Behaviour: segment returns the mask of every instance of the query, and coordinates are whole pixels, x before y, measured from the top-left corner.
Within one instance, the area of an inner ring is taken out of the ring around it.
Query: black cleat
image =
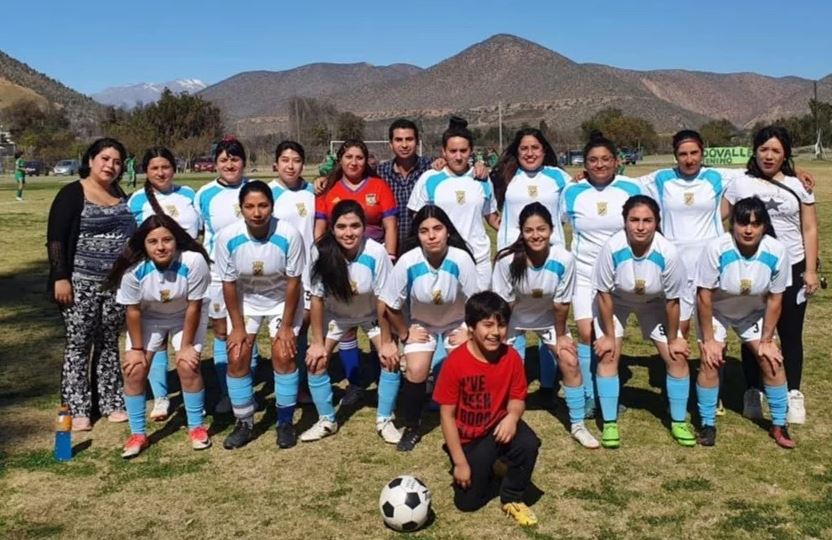
[[[357,385],[353,384],[349,384],[346,389],[345,393],[342,398],[340,403],[341,407],[346,407],[351,408],[359,406],[362,402],[364,398],[364,389]]]
[[[276,443],[279,448],[286,449],[293,447],[297,444],[297,436],[293,426],[289,423],[285,423],[277,426],[276,431]]]
[[[408,452],[413,450],[418,442],[422,439],[418,427],[406,427],[397,446],[397,451],[404,452]]]
[[[225,439],[223,443],[223,447],[228,450],[231,450],[243,447],[253,439],[253,424],[250,420],[246,421],[238,419],[234,429]]]
[[[716,439],[716,428],[713,426],[702,426],[699,431],[697,439],[698,443],[702,446],[714,446]]]

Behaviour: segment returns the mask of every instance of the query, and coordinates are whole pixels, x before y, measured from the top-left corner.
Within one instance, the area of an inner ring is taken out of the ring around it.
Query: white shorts
[[[264,321],[267,325],[270,338],[274,339],[283,321],[283,315],[282,314],[258,315],[245,315],[244,318],[246,333],[252,335],[256,335]],[[295,336],[299,335],[301,325],[293,325],[293,332]],[[230,330],[233,326],[229,316],[226,321]]]
[[[715,314],[712,320],[715,341],[723,343],[727,340],[727,328],[733,328],[743,343],[760,340],[762,331],[764,310],[760,310],[753,312],[747,316],[739,319],[731,319]],[[698,328],[698,335],[700,342],[702,339],[701,328]]]
[[[340,341],[345,333],[356,328],[361,328],[371,340],[380,335],[380,328],[378,324],[378,320],[374,318],[363,321],[354,322],[348,321],[340,321],[325,314],[326,336],[326,340]]]
[[[527,329],[519,329],[519,328],[510,330],[506,341],[508,345],[513,345],[517,338],[526,334],[526,332],[533,332],[538,336],[541,342],[550,347],[554,347],[556,344],[556,333],[553,325],[547,328]]]
[[[422,343],[409,343],[404,345],[403,351],[405,355],[410,353],[421,352],[435,352],[437,345],[437,339],[442,337],[445,350],[449,352],[455,348],[451,346],[449,339],[450,334],[459,329],[466,332],[467,326],[463,323],[453,325],[440,329],[427,328],[417,323],[415,325],[426,329],[429,334],[429,341]]]
[[[659,302],[651,302],[638,306],[634,306],[618,304],[614,306],[614,317],[615,337],[621,339],[624,335],[624,325],[631,313],[636,314],[643,339],[667,343],[665,326],[666,322],[666,305],[663,300]],[[593,322],[596,336],[604,336],[596,308]]]
[[[212,280],[208,288],[208,296],[203,302],[209,302],[210,307],[209,312],[209,317],[212,319],[225,319],[228,315],[223,294],[223,285],[222,281],[216,281]]]
[[[491,263],[490,259],[486,259],[476,264],[477,281],[478,289],[482,291],[490,290],[493,269]]]
[[[685,291],[680,298],[680,321],[688,321],[692,319],[696,312],[696,288],[692,280],[687,283]]]
[[[302,292],[303,298],[303,309],[308,312],[311,308],[311,299],[312,295],[310,289],[304,288]]]
[[[589,281],[583,281],[579,276],[576,280],[575,288],[572,299],[572,305],[573,317],[575,321],[593,318],[593,306],[596,293],[595,289]]]
[[[176,319],[166,320],[154,320],[150,319],[142,321],[142,347],[149,352],[163,351],[167,349],[167,341],[169,337],[175,351],[180,351],[184,328],[184,317],[177,317]],[[203,300],[201,315],[193,340],[193,347],[201,353],[207,328],[207,318],[208,306],[207,302]],[[133,345],[128,331],[126,337],[125,350],[131,350]]]

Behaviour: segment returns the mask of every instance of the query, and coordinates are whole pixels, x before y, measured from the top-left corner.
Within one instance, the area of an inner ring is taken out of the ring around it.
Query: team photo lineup
[[[170,148],[135,149],[147,180],[128,196],[128,150],[117,138],[98,138],[85,150],[77,180],[63,185],[51,204],[48,221],[49,296],[59,307],[66,335],[60,396],[74,432],[92,431],[95,415],[129,426],[120,456],[134,459],[149,448],[148,421],[166,422],[174,413],[168,386],[169,367],[179,379],[189,447],[198,451],[213,446],[205,414],[233,416],[233,428],[221,439],[224,450],[238,451],[260,436],[254,419],[264,406],[256,394],[258,363],[271,361],[277,453],[334,436],[343,426],[341,411],[368,405],[368,386],[376,385],[375,445],[409,453],[422,443],[428,416],[437,416],[443,444],[434,450],[436,466],[450,471],[454,506],[462,512],[476,511],[497,497],[501,509],[522,527],[539,524],[528,495],[541,446],[572,444],[576,450],[615,449],[629,444],[620,375],[628,318],[633,314],[642,340],[656,350],[650,361],[665,366],[664,393],[668,445],[712,447],[731,432],[718,429],[724,382],[729,334],[741,341],[742,417],[766,425],[757,442],[791,450],[800,446],[788,427],[805,423],[809,414],[800,388],[804,357],[803,330],[807,304],[822,285],[813,174],[794,166],[790,132],[774,124],[755,131],[748,165],[739,169],[703,166],[705,143],[698,132],[684,129],[672,136],[675,165],[638,177],[624,176],[617,143],[594,131],[582,148],[583,169],[573,177],[562,168],[555,151],[541,129],[521,128],[491,166],[476,159],[477,142],[465,119],[452,116],[436,156],[418,155],[420,133],[415,121],[400,117],[388,126],[391,160],[373,164],[367,144],[355,138],[339,144],[330,171],[313,171],[302,144],[284,139],[273,151],[275,178],[268,182],[246,177],[247,153],[242,142],[230,134],[214,144],[216,178],[196,189],[176,183],[177,160]],[[540,437],[526,420],[526,357],[539,361],[540,392],[553,403],[562,398],[569,415],[559,441]],[[202,357],[211,357],[219,396],[208,401]],[[386,524],[398,529],[425,525],[427,514],[404,524],[381,506]],[[313,406],[317,421],[298,430],[297,409]],[[330,372],[336,363],[348,383],[337,400]],[[370,376],[359,341],[370,344]],[[268,332],[270,348],[257,347],[260,332]]]

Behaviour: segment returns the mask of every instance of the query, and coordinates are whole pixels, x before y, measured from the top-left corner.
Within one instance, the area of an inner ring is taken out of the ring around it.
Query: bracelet
[[[409,329],[403,338],[400,338],[401,342],[404,344],[408,341],[409,337]]]
[[[146,350],[143,348],[131,347],[132,352],[133,351],[138,351],[143,352]]]

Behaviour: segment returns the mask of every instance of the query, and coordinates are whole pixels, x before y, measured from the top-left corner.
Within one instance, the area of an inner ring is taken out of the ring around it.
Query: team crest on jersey
[[[171,301],[171,291],[168,289],[164,289],[160,291],[160,296],[161,302],[166,303]]]
[[[170,205],[166,205],[164,208],[166,214],[171,217],[175,218],[179,216],[178,208],[175,205],[171,204]]]
[[[439,290],[434,290],[432,294],[432,302],[436,305],[441,305],[444,303],[442,295],[442,292]]]
[[[596,204],[597,215],[600,216],[606,216],[607,214],[608,209],[608,205],[606,201],[598,201]]]
[[[377,196],[375,193],[370,193],[365,195],[365,201],[368,207],[369,206],[374,206],[378,203]]]
[[[527,185],[528,192],[528,196],[533,198],[537,198],[538,196],[538,186],[536,185],[529,185],[528,187]]]
[[[644,279],[636,279],[635,282],[634,290],[635,294],[643,295],[645,293],[645,289],[646,283]]]
[[[740,279],[740,295],[748,295],[751,293],[752,283],[752,279]]]
[[[532,290],[531,295],[533,298],[541,298],[543,295],[543,290],[538,288],[536,288]]]
[[[241,216],[241,209],[239,204],[233,204],[234,212],[236,218],[240,218]]]
[[[358,285],[356,281],[350,280],[350,285],[352,294],[355,295],[357,294],[358,290]]]
[[[335,197],[332,201],[332,203],[331,203],[333,207],[338,204],[341,200],[341,198],[339,197]]]
[[[213,303],[212,306],[215,313],[217,313],[220,311],[221,307],[222,306],[218,303]]]
[[[459,205],[460,203],[460,205],[465,203],[465,191],[461,190],[459,190],[455,192],[456,196],[456,200]]]
[[[685,192],[684,195],[684,204],[687,206],[693,206],[693,205],[695,201],[694,196],[694,192]]]
[[[306,217],[307,215],[307,210],[305,206],[305,203],[301,202],[302,203],[296,203],[297,212],[300,217]]]
[[[334,333],[337,329],[337,325],[335,321],[333,320],[329,322],[328,327],[328,333]]]
[[[253,275],[257,276],[261,276],[263,274],[264,268],[264,262],[262,261],[253,261],[252,266],[252,271]]]

